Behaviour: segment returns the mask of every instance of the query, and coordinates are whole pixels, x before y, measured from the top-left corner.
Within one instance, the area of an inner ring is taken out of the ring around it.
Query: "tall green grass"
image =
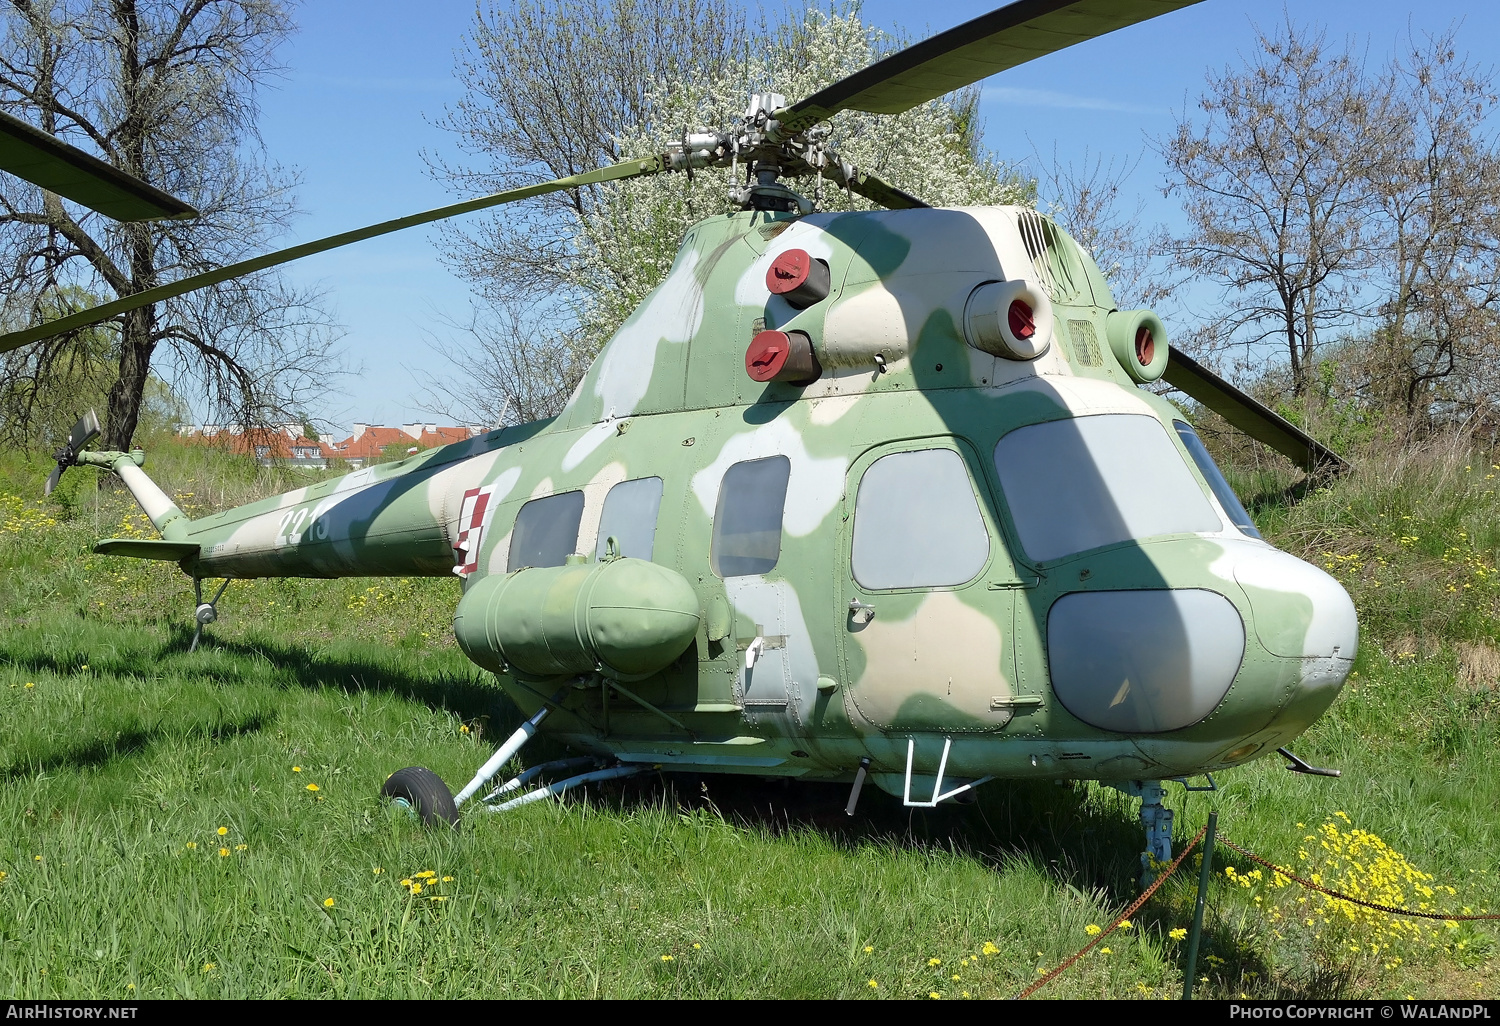
[[[725,777],[647,776],[501,816],[470,814],[458,832],[427,830],[376,798],[384,776],[403,765],[428,765],[452,785],[465,781],[516,717],[505,697],[456,650],[446,623],[458,595],[454,581],[395,580],[236,582],[204,647],[189,654],[191,589],[174,567],[91,556],[91,539],[130,528],[133,506],[73,470],[57,503],[31,497],[47,466],[12,460],[0,476],[0,718],[0,988],[20,997],[310,996],[989,997],[1013,994],[1081,947],[1134,896],[1140,835],[1133,802],[1107,788],[995,782],[976,805],[918,812],[869,790],[855,819],[843,816],[844,788]],[[1367,627],[1356,675],[1333,710],[1296,746],[1302,755],[1345,770],[1340,781],[1288,775],[1274,758],[1226,775],[1215,794],[1171,792],[1181,845],[1216,807],[1224,834],[1273,858],[1293,863],[1323,822],[1372,831],[1456,893],[1451,904],[1498,909],[1500,731],[1496,731],[1494,594],[1480,587],[1446,592],[1477,564],[1443,561],[1450,548],[1494,566],[1493,484],[1473,460],[1420,452],[1403,463],[1338,482],[1296,504],[1265,497],[1256,510],[1273,541],[1309,555],[1359,553],[1361,569],[1344,572]],[[1439,926],[1436,938],[1383,951],[1349,950],[1367,938],[1325,917],[1302,927],[1296,889],[1239,885],[1219,872],[1212,893],[1199,996],[1470,995],[1498,992],[1493,928]],[[1177,994],[1195,875],[1183,871],[1122,931],[1040,993],[1044,997],[1163,997]],[[288,473],[172,450],[148,465],[168,489],[212,507],[286,486]]]

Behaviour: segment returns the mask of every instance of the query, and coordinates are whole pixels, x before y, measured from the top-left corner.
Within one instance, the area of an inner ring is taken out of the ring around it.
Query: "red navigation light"
[[[1036,332],[1033,310],[1027,303],[1020,299],[1015,299],[1010,305],[1008,311],[1008,325],[1013,336],[1022,340],[1031,338]]]

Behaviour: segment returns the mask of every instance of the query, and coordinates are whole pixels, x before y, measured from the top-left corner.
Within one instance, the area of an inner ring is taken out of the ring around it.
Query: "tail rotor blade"
[[[71,429],[64,447],[55,454],[57,465],[48,477],[44,486],[44,495],[50,495],[56,487],[64,470],[76,463],[78,454],[101,433],[100,424],[95,411],[91,409]]]
[[[342,246],[451,217],[567,189],[642,176],[666,170],[667,164],[663,157],[657,156],[610,165],[587,173],[501,192],[372,225],[288,248],[177,280],[40,325],[0,335],[0,354],[35,341],[95,324],[122,313],[228,280]]]
[[[95,411],[90,409],[73,427],[70,431],[67,443],[68,447],[75,454],[95,438],[101,434],[101,427]]]

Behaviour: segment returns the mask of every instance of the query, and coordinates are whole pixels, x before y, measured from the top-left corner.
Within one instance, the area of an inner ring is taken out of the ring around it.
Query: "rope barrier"
[[[1206,824],[1163,873],[1106,929],[1099,934],[1084,947],[1017,995],[1016,1000],[1024,1000],[1069,968],[1107,937],[1138,910],[1176,870],[1202,839],[1207,829]]]
[[[1220,834],[1218,840],[1253,861],[1303,886],[1336,899],[1390,914],[1436,920],[1467,921],[1500,920],[1500,914],[1458,914],[1418,911],[1394,907],[1371,902],[1318,885],[1266,860]]]
[[[1319,885],[1269,861],[1220,834],[1217,840],[1249,859],[1302,886],[1336,899],[1390,914],[1444,921],[1487,921],[1500,920],[1500,914],[1456,914],[1410,910],[1371,902]],[[1015,1000],[1024,1000],[1076,963],[1135,913],[1177,869],[1203,838],[1207,828],[1207,823],[1171,864],[1111,925],[1096,936],[1083,948],[1017,995]]]

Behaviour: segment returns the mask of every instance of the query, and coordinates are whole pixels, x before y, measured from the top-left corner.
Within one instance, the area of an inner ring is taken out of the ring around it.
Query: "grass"
[[[57,503],[0,498],[0,823],[0,989],[14,997],[529,996],[694,997],[1008,997],[1078,949],[1134,897],[1140,837],[1132,801],[1099,786],[987,784],[977,805],[916,812],[870,790],[855,820],[843,816],[844,788],[724,777],[647,776],[502,816],[470,816],[458,832],[426,830],[376,799],[384,775],[404,765],[428,765],[452,784],[465,781],[515,716],[505,697],[456,650],[446,625],[458,592],[451,581],[237,582],[207,645],[189,655],[191,589],[175,568],[88,555],[92,538],[140,528],[125,497],[84,487],[72,472]],[[1496,596],[1475,569],[1495,565],[1500,508],[1488,467],[1458,451],[1418,453],[1290,504],[1263,496],[1255,512],[1275,542],[1328,563],[1336,553],[1367,626],[1356,676],[1297,751],[1345,771],[1341,781],[1287,775],[1274,758],[1226,775],[1217,794],[1171,793],[1180,845],[1218,808],[1222,833],[1265,855],[1379,895],[1407,864],[1402,902],[1500,910]],[[1494,996],[1500,989],[1494,927],[1465,925],[1392,936],[1389,917],[1357,921],[1235,858],[1214,879],[1197,996]],[[1057,997],[1174,997],[1181,989],[1181,930],[1189,921],[1196,873],[1179,872],[1124,930],[1040,993]],[[211,507],[286,485],[286,477],[177,453],[152,467],[167,488]],[[0,494],[36,495],[45,464],[0,467]],[[1348,852],[1358,829],[1378,836],[1397,855]]]

